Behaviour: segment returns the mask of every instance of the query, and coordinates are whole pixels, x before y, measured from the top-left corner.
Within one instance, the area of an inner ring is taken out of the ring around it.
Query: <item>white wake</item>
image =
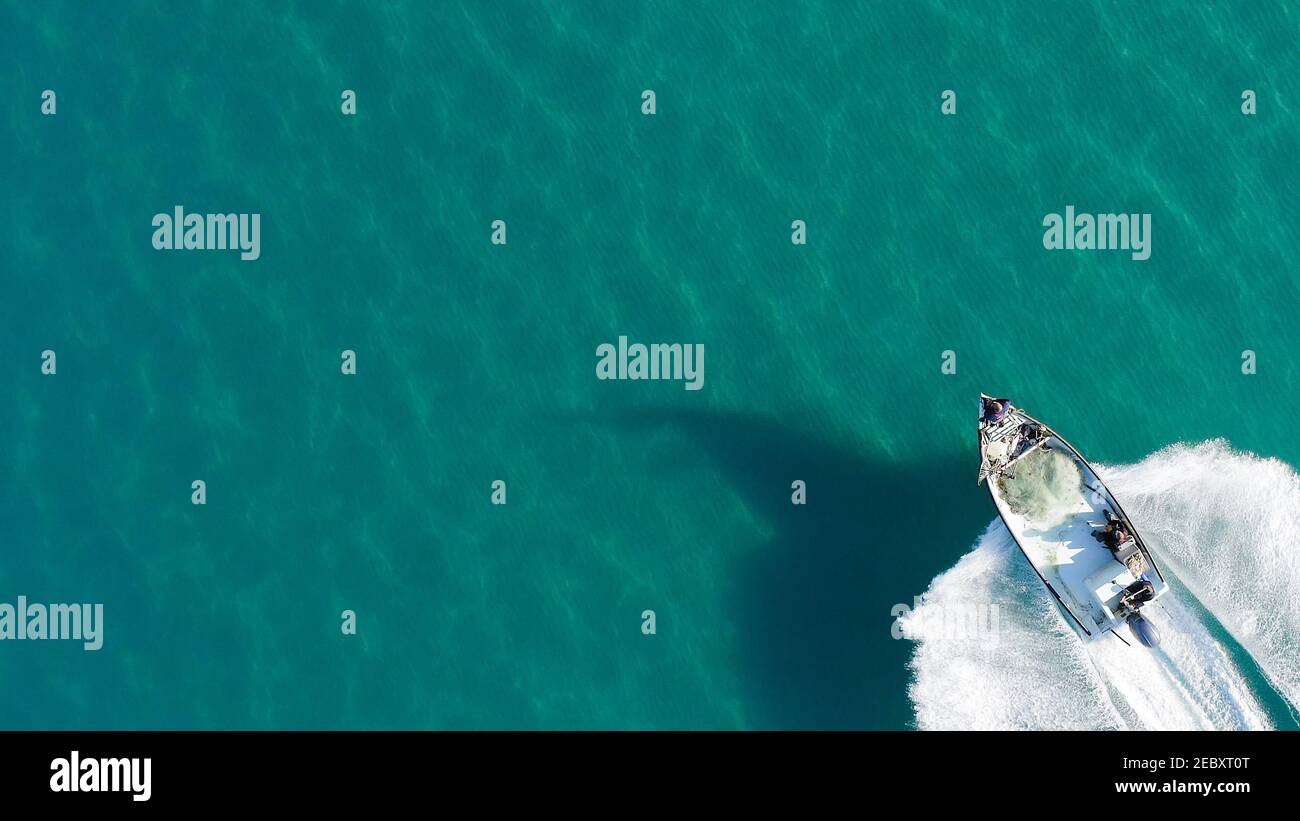
[[[904,635],[916,641],[909,692],[920,729],[1262,729],[1274,726],[1256,691],[1268,686],[1294,707],[1300,700],[1300,475],[1281,461],[1235,452],[1223,441],[1188,446],[1175,444],[1131,466],[1095,466],[1151,549],[1158,564],[1187,589],[1173,589],[1145,612],[1162,634],[1158,650],[1125,646],[1111,636],[1085,646],[1069,629],[1000,521],[996,519],[967,555],[933,581],[920,606],[900,621]],[[1268,678],[1263,684],[1256,670],[1244,672],[1221,640],[1224,629]],[[981,631],[952,615],[973,610],[983,614]],[[1213,628],[1200,608],[1208,610],[1222,627]]]

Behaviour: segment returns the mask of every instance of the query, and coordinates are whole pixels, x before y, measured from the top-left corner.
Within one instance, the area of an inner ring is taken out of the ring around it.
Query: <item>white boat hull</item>
[[[1150,581],[1154,590],[1152,601],[1167,592],[1168,584],[1130,521],[1087,461],[1064,438],[1023,411],[1015,408],[995,423],[980,423],[981,481],[985,481],[1003,522],[1070,625],[1086,643],[1112,633],[1130,644],[1154,644],[1154,636],[1137,635],[1150,629],[1132,607],[1120,606],[1124,590],[1142,578]],[[1104,523],[1106,511],[1123,522],[1133,539],[1115,553],[1092,534]]]

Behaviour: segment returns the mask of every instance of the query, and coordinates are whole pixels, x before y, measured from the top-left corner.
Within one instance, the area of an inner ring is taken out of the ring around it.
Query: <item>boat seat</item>
[[[1140,553],[1135,539],[1130,538],[1127,542],[1123,543],[1114,553],[1116,559],[1122,564],[1127,565],[1127,559],[1134,553]]]
[[[1117,561],[1128,569],[1136,579],[1146,568],[1146,561],[1134,538],[1130,538],[1114,554]]]
[[[1101,569],[1094,572],[1086,581],[1087,589],[1091,591],[1101,605],[1105,614],[1108,619],[1115,619],[1115,611],[1124,588],[1115,581],[1116,572],[1112,570],[1110,565],[1104,565]]]

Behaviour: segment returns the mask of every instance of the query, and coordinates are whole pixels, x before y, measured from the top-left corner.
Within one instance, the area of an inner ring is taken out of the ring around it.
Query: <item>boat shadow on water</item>
[[[658,408],[617,413],[612,420],[618,426],[674,426],[686,434],[688,449],[677,457],[686,466],[707,458],[774,532],[770,541],[745,555],[736,571],[732,613],[746,690],[743,694],[753,723],[761,728],[861,728],[900,729],[912,726],[914,715],[906,693],[912,643],[893,638],[891,609],[897,604],[908,604],[967,551],[992,518],[983,494],[976,490],[968,452],[940,461],[899,464],[812,437],[761,416]],[[807,505],[791,504],[791,483],[798,478],[807,482]]]

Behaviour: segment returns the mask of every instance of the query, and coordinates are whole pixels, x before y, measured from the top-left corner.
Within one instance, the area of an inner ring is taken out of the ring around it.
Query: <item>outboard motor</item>
[[[1135,611],[1128,616],[1127,622],[1134,634],[1143,645],[1149,648],[1154,648],[1159,645],[1160,638],[1158,631],[1154,625],[1143,617],[1140,613]]]

